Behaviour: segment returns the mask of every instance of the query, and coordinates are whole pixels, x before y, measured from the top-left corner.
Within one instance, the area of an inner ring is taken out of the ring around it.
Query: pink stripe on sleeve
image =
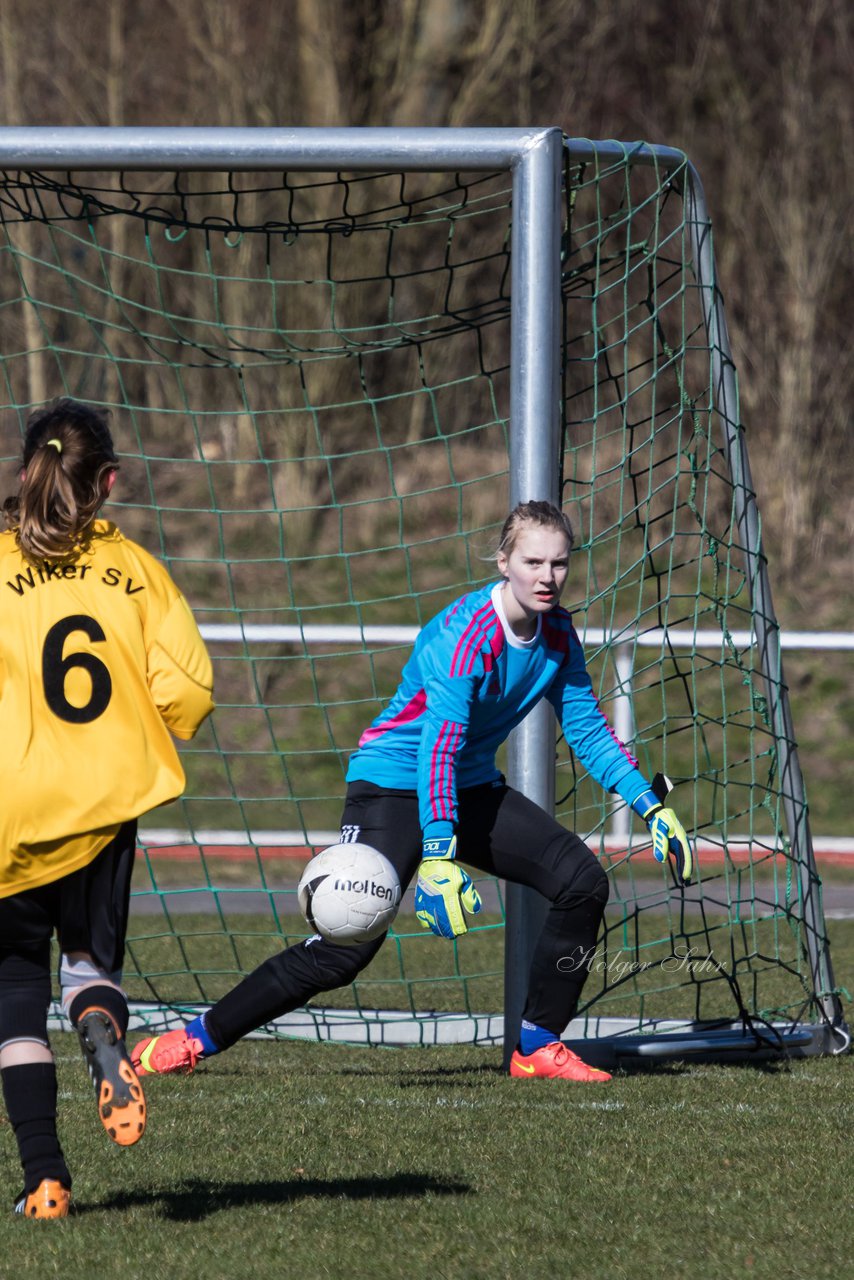
[[[452,765],[462,732],[462,726],[454,722],[444,721],[434,746],[431,759],[430,780],[431,810],[434,818],[438,820],[453,820],[452,778]]]
[[[492,604],[489,602],[474,614],[459,640],[453,654],[450,667],[450,676],[470,674],[473,669],[475,657],[480,644],[488,632],[491,618],[497,620]]]
[[[401,724],[410,722],[418,718],[424,711],[426,704],[426,692],[422,689],[414,696],[406,706],[392,718],[379,724],[371,725],[364,731],[359,740],[359,748],[390,731]]]

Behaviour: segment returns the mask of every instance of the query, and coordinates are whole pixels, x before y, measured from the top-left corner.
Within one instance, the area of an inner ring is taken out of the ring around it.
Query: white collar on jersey
[[[524,640],[515,634],[507,619],[503,604],[502,593],[503,582],[498,582],[493,588],[491,594],[492,602],[503,629],[507,643],[514,648],[522,650],[529,649],[535,645],[540,637],[542,625],[542,616],[538,614],[535,634],[528,640]]]

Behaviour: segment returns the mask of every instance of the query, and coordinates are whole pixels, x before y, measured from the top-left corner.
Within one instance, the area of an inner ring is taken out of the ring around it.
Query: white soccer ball
[[[398,874],[387,858],[372,847],[361,843],[345,843],[331,846],[311,859],[299,882],[298,897],[300,909],[310,927],[327,940],[341,945],[355,945],[376,939],[388,929],[397,912],[402,897]]]

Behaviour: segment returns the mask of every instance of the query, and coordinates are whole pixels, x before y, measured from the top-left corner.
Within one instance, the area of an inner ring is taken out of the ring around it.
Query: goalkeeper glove
[[[643,793],[634,803],[633,807],[648,825],[652,839],[654,858],[661,863],[665,862],[669,851],[675,861],[677,874],[681,884],[686,885],[690,883],[694,867],[694,855],[685,830],[672,808],[664,807],[661,802],[672,788],[669,779],[658,773],[653,782],[653,791]]]
[[[673,810],[669,808],[659,807],[645,816],[652,838],[654,856],[658,862],[665,862],[668,852],[674,857],[678,877],[683,886],[690,883],[693,871],[693,852],[684,828]]]
[[[419,871],[415,895],[415,913],[422,926],[439,936],[452,939],[467,932],[468,926],[464,918],[463,909],[470,914],[477,914],[482,908],[481,899],[468,874],[456,863],[446,858],[429,857],[422,861]]]

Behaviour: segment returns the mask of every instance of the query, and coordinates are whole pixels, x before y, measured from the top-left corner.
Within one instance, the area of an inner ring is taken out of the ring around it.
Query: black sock
[[[119,1037],[124,1037],[127,1030],[129,1015],[127,1001],[123,993],[115,987],[106,984],[88,987],[73,998],[70,1004],[68,1012],[72,1025],[76,1027],[85,1013],[94,1008],[103,1010],[111,1017],[116,1026]]]
[[[56,1126],[57,1082],[54,1062],[36,1062],[4,1068],[1,1073],[6,1110],[18,1144],[20,1158],[24,1174],[26,1195],[35,1191],[44,1178],[56,1179],[70,1190],[71,1178],[59,1143]]]

